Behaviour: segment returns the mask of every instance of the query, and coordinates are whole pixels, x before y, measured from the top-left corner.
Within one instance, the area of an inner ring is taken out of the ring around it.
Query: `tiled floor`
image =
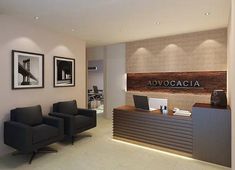
[[[10,154],[0,157],[0,170],[16,169],[19,170],[228,170],[231,168],[228,168],[191,159],[187,159],[163,153],[162,152],[145,149],[120,142],[112,140],[112,121],[102,118],[102,114],[99,114],[98,119],[98,126],[95,128],[83,134],[91,134],[93,137],[83,137],[82,134],[72,146],[69,142],[54,144],[50,146],[57,149],[58,153],[39,155],[34,159],[31,165],[26,164],[30,156],[13,156]]]

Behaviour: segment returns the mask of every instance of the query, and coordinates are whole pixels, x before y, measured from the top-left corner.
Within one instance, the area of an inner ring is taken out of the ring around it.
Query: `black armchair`
[[[71,138],[72,143],[73,145],[75,135],[78,133],[80,133],[89,129],[96,127],[96,111],[94,110],[85,109],[77,108],[77,104],[75,100],[71,101],[61,102],[53,104],[53,113],[50,113],[49,115],[61,118],[65,119],[64,120],[64,134]]]
[[[20,154],[24,154],[33,153],[28,163],[31,163],[35,155],[40,152],[56,152],[56,150],[48,148],[43,148],[46,146],[55,142],[59,141],[63,139],[64,133],[64,125],[63,120],[58,118],[46,116],[42,116],[41,106],[37,106],[21,108],[18,108],[11,110],[10,121],[4,122],[4,142],[5,144],[14,148],[19,151]]]

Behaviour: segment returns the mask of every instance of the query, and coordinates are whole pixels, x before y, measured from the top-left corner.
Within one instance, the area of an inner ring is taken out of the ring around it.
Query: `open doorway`
[[[96,110],[98,114],[104,112],[104,64],[103,60],[88,60],[88,83],[88,108]]]

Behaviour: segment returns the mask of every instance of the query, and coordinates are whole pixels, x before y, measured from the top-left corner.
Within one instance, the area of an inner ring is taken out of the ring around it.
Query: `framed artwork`
[[[12,50],[12,89],[23,89],[40,88],[44,88],[44,56],[43,54],[33,53],[29,52]]]
[[[54,56],[54,87],[70,87],[75,86],[75,59],[62,57]]]

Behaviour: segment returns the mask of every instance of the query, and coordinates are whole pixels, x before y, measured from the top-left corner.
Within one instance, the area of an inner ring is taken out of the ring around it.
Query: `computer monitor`
[[[148,101],[148,97],[146,96],[133,95],[133,97],[135,108],[143,110],[145,110],[149,111],[150,110]]]
[[[161,105],[162,107],[167,106],[168,108],[168,99],[153,98],[149,98],[148,101],[149,99],[149,107],[152,108],[157,109],[161,109]]]

